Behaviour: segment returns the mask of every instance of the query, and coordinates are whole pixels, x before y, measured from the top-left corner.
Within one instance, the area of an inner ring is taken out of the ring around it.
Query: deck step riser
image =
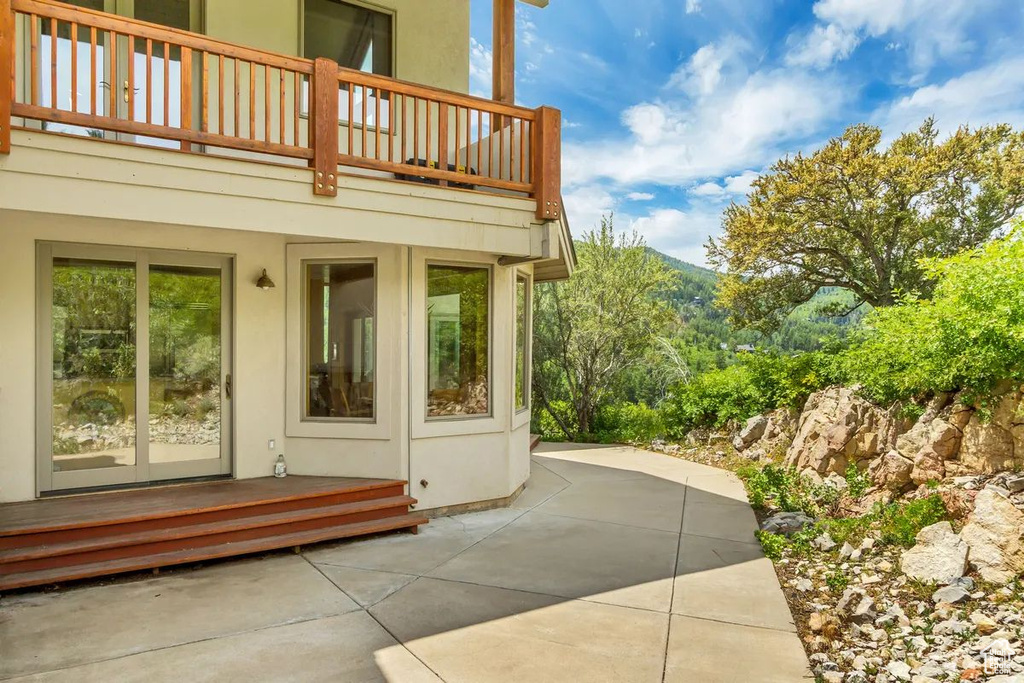
[[[279,536],[288,533],[302,532],[399,517],[408,513],[408,505],[392,507],[262,526],[204,535],[81,552],[13,562],[0,563],[0,576],[65,567],[71,568],[81,565],[135,557],[142,558],[163,553],[195,549],[200,552],[205,548],[243,541]]]
[[[67,542],[102,538],[111,536],[174,528],[191,525],[242,519],[248,517],[303,510],[312,508],[367,501],[404,495],[404,485],[398,484],[360,491],[350,491],[283,501],[250,504],[231,508],[87,527],[4,536],[0,536],[0,550],[54,545]]]
[[[55,570],[14,574],[0,577],[0,591],[52,584],[67,581],[111,575],[160,567],[166,567],[234,556],[238,556],[307,544],[406,529],[415,531],[418,525],[427,523],[427,518],[406,514],[360,524],[356,523],[330,528],[319,529],[303,532],[290,532],[284,535],[210,546],[182,551],[169,555],[153,555],[137,558],[127,558],[106,563],[62,567]]]

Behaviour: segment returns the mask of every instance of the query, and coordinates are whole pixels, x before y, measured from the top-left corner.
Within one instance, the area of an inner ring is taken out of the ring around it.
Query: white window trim
[[[533,273],[523,269],[515,268],[512,273],[512,301],[511,308],[513,317],[512,328],[512,377],[510,397],[510,404],[512,408],[512,430],[518,429],[531,421],[532,405],[532,333],[533,319],[532,314],[533,292]],[[518,345],[517,294],[516,289],[520,276],[526,279],[526,296],[525,300],[526,316],[524,327],[524,334],[526,338],[524,392],[525,406],[521,408],[516,406],[515,397],[515,381],[517,373],[516,362],[516,356]]]
[[[508,311],[508,277],[496,277],[501,271],[495,260],[467,258],[465,254],[455,251],[420,248],[413,248],[410,278],[413,293],[409,318],[411,349],[410,357],[411,361],[409,401],[410,409],[410,436],[414,439],[473,434],[501,433],[508,429],[508,390],[495,391],[499,372],[511,375],[505,360],[500,367],[495,364],[495,359],[503,359],[508,356],[507,340],[510,335],[496,331],[496,321],[511,317]],[[476,416],[442,417],[427,418],[427,411],[427,269],[427,265],[441,265],[488,268],[490,273],[488,361],[489,379],[488,402],[489,414]],[[504,310],[497,311],[499,303]]]
[[[401,251],[396,246],[359,244],[289,244],[287,248],[286,293],[286,436],[295,437],[391,440],[394,421],[394,389],[397,385],[401,354]],[[305,417],[306,386],[303,366],[306,333],[305,329],[304,274],[306,262],[364,262],[375,261],[375,343],[375,384],[374,389],[375,417],[372,421],[364,418],[310,419]]]

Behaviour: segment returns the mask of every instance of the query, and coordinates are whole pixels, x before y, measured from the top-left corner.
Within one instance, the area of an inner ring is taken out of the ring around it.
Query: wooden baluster
[[[401,109],[402,113],[401,118],[402,122],[401,127],[401,155],[400,162],[405,163],[408,158],[407,153],[407,137],[408,139],[407,114],[408,110],[407,105],[407,95],[402,93],[401,100]]]
[[[448,123],[448,104],[443,102],[438,102],[438,131],[437,135],[438,141],[438,168],[444,171],[449,171]],[[440,180],[440,186],[448,186],[448,180]]]
[[[312,136],[314,170],[313,189],[315,196],[337,196],[336,177],[338,162],[338,125],[339,69],[337,63],[329,59],[317,58],[314,63],[314,75],[312,81],[312,99],[310,116]]]
[[[218,134],[225,135],[225,86],[224,82],[225,74],[225,58],[222,53],[218,58]]]
[[[152,104],[153,98],[152,94],[153,90],[152,79],[152,60],[153,52],[151,39],[146,39],[146,123],[152,123]]]
[[[39,32],[37,15],[33,14],[30,17],[30,53],[31,57],[30,80],[30,103],[34,105],[40,105],[40,73],[41,67],[38,43],[38,32]]]
[[[90,27],[90,114],[97,115],[98,70],[97,61],[97,29],[94,27]]]
[[[424,101],[426,113],[424,133],[425,151],[424,157],[427,163],[428,167],[432,158],[431,152],[432,126],[432,118],[431,114],[433,101],[429,99],[425,99]]]
[[[117,44],[117,40],[118,34],[113,31],[108,32],[109,41],[108,45],[105,49],[109,54],[109,72],[107,81],[109,85],[108,90],[109,109],[106,116],[113,118],[117,118],[118,112],[118,94],[120,90],[118,82],[117,55],[118,51]]]
[[[483,127],[482,128],[483,120],[483,113],[481,109],[477,109],[477,115],[477,163],[477,174],[483,175],[482,158]]]
[[[163,125],[170,127],[170,46],[167,42],[163,42],[163,65],[164,69],[163,80]]]
[[[278,142],[281,144],[286,144],[286,110],[285,73],[284,69],[278,68],[279,94],[279,138]]]
[[[509,129],[510,134],[509,139],[509,165],[508,169],[509,175],[509,181],[514,180],[515,150],[515,119],[511,117],[508,117]]]
[[[57,71],[57,20],[51,17],[50,22],[50,42],[51,54],[50,73],[50,106],[53,110],[58,108]]]
[[[192,125],[192,48],[181,46],[181,84],[180,103],[181,107],[180,118],[180,128],[185,131],[191,131]],[[192,144],[183,138],[180,145],[183,151],[192,151]]]
[[[454,163],[457,173],[459,169],[459,151],[461,136],[460,138],[461,128],[461,108],[456,105],[454,110],[455,116],[454,152],[455,156]]]
[[[557,220],[561,210],[561,170],[560,149],[561,115],[558,110],[547,107],[537,108],[533,133],[531,157],[533,162],[532,183],[533,192],[537,205],[537,218],[544,220]]]
[[[255,82],[256,64],[252,62],[248,62],[249,70],[249,140],[255,140],[255,109],[256,105],[255,94]]]
[[[367,89],[365,85],[360,87],[361,99],[361,141],[360,156],[364,158],[368,158],[366,147],[367,147]]]
[[[381,109],[380,105],[381,95],[379,88],[375,88],[373,92],[375,96],[375,119],[374,123],[375,135],[375,160],[381,160],[380,149],[380,139],[381,126],[380,117]]]
[[[270,67],[263,64],[264,78],[264,142],[271,142],[271,121],[272,117],[271,108],[271,101],[270,92],[271,88]]]
[[[300,108],[301,88],[303,80],[303,75],[295,71],[293,81],[294,81],[293,106],[293,146],[300,146],[300,129],[299,125],[300,119]]]
[[[414,95],[413,100],[414,105],[413,110],[413,126],[414,130],[413,139],[413,153],[412,162],[414,165],[418,164],[418,160],[420,159],[419,132],[419,98]]]
[[[240,96],[240,61],[236,56],[233,60],[233,68],[234,72],[233,87],[234,94],[233,117],[234,121],[233,134],[236,137],[241,137],[240,132],[240,105],[241,101]]]
[[[205,51],[202,52],[201,76],[200,99],[201,118],[200,129],[204,133],[209,131],[209,115],[208,106],[209,98],[208,94],[209,84],[209,53]]]
[[[351,81],[347,83],[348,111],[348,121],[347,152],[350,156],[354,156],[354,100],[355,92],[354,85]]]
[[[394,162],[395,142],[395,131],[394,127],[395,117],[395,95],[394,91],[389,91],[388,122],[388,135],[389,151],[388,158],[390,162]]]
[[[77,22],[71,22],[70,26],[71,32],[70,50],[71,72],[70,111],[77,112],[77,90],[78,80],[77,76],[78,70],[77,56],[78,48],[78,26]]]
[[[0,0],[0,154],[9,154],[11,150],[11,113],[14,97],[15,32],[15,17],[11,4],[11,0]]]

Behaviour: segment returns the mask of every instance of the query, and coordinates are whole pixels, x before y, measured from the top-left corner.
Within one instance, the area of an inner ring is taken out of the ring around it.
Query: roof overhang
[[[548,6],[550,0],[520,0],[526,3],[540,8],[544,8]]]
[[[556,228],[558,247],[558,254],[556,258],[536,262],[534,266],[534,282],[540,282],[558,281],[568,279],[574,271],[577,264],[577,260],[574,243],[566,214],[566,208],[563,198],[562,202],[562,210]]]

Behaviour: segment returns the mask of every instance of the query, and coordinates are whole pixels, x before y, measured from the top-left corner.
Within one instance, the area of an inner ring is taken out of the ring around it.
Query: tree
[[[534,319],[534,393],[542,407],[548,411],[568,438],[573,439],[589,433],[599,406],[621,374],[642,359],[655,343],[655,337],[674,315],[661,296],[674,282],[675,275],[663,260],[651,254],[638,234],[615,236],[611,217],[602,218],[600,229],[586,234],[578,247],[578,266],[568,282],[543,285],[537,288]],[[551,404],[564,397],[572,407],[569,419]]]
[[[928,118],[918,130],[901,135],[885,149],[880,149],[881,129],[866,125],[854,125],[809,156],[798,155],[779,161],[755,183],[746,205],[731,204],[722,219],[725,233],[721,240],[710,240],[707,246],[711,263],[727,272],[718,292],[719,304],[731,310],[733,322],[765,331],[777,329],[784,316],[824,287],[842,287],[856,297],[845,314],[865,303],[877,308],[894,304],[901,293],[913,292],[928,298],[934,283],[926,277],[920,259],[949,256],[984,242],[1005,225],[1024,204],[1024,135],[1005,125],[970,130],[964,126],[940,143],[934,121]],[[842,314],[837,305],[827,313]]]

